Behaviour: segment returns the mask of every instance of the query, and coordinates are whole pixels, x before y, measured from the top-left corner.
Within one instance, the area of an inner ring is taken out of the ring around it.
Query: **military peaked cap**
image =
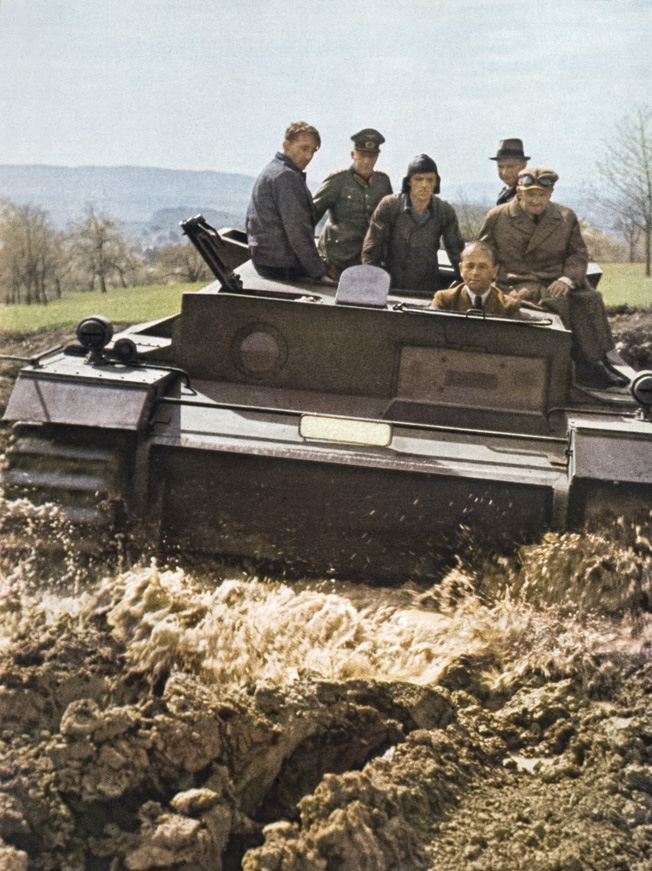
[[[385,138],[376,130],[372,128],[366,128],[355,134],[351,137],[357,150],[375,152],[379,152],[381,144],[385,142]]]

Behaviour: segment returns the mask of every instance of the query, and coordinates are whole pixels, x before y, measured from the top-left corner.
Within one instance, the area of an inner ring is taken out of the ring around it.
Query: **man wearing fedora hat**
[[[588,253],[577,218],[573,210],[550,201],[558,174],[547,168],[521,169],[518,176],[516,197],[490,210],[480,232],[480,239],[493,245],[499,265],[496,284],[503,291],[524,300],[528,300],[558,314],[572,335],[571,354],[575,363],[575,376],[578,384],[599,389],[624,386],[629,380],[611,365],[606,355],[614,346],[602,295],[587,282]]]
[[[376,207],[383,198],[393,192],[388,174],[374,170],[380,151],[380,146],[386,139],[374,128],[366,128],[351,136],[354,146],[351,155],[353,162],[349,169],[336,172],[328,176],[312,198],[317,221],[328,211],[329,216],[319,239],[319,251],[328,264],[330,277],[337,278],[346,267],[360,264],[363,241],[372,215]]]
[[[496,161],[499,176],[504,185],[497,200],[497,205],[509,202],[516,194],[516,187],[519,172],[525,168],[530,157],[525,155],[522,139],[518,138],[509,138],[501,141],[496,155],[490,159]]]

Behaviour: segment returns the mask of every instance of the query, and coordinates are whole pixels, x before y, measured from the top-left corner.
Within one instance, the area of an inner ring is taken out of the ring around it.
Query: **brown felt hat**
[[[521,160],[528,160],[531,158],[524,154],[523,141],[519,138],[508,138],[500,142],[496,156],[488,158],[492,160],[506,160],[510,159]]]

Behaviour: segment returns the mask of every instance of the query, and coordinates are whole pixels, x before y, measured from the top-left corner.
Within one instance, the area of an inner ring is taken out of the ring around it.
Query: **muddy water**
[[[2,502],[0,516],[6,531],[21,521],[34,537],[34,547],[2,557],[0,605],[0,870],[234,869],[288,871],[460,871],[649,871],[652,864],[652,550],[644,537],[614,529],[606,534],[550,535],[507,560],[468,551],[437,587],[425,588],[407,580],[401,588],[384,589],[334,580],[283,582],[216,565],[168,568],[151,563],[83,571],[71,542],[66,560],[54,566],[46,541],[66,534],[52,510]]]

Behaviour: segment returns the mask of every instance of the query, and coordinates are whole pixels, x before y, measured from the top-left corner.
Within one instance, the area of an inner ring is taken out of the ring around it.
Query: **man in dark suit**
[[[542,168],[522,169],[518,177],[516,198],[489,211],[479,237],[494,248],[499,265],[496,283],[503,291],[513,296],[539,304],[543,308],[557,313],[572,334],[572,354],[575,364],[577,382],[585,386],[602,389],[628,384],[628,379],[612,366],[605,354],[615,347],[601,294],[591,287],[586,278],[588,255],[577,217],[572,210],[550,201],[558,176],[553,170]]]
[[[491,315],[511,317],[517,316],[521,305],[521,301],[504,293],[492,283],[496,276],[498,269],[493,249],[485,242],[471,242],[466,245],[462,252],[460,264],[460,272],[463,279],[462,283],[453,288],[436,292],[431,304],[433,308],[451,311],[465,312],[471,309],[479,310]]]
[[[489,158],[496,161],[499,176],[504,185],[497,199],[497,205],[509,202],[516,194],[516,188],[519,172],[525,168],[530,157],[525,155],[522,139],[516,138],[510,138],[500,141],[496,156]]]

